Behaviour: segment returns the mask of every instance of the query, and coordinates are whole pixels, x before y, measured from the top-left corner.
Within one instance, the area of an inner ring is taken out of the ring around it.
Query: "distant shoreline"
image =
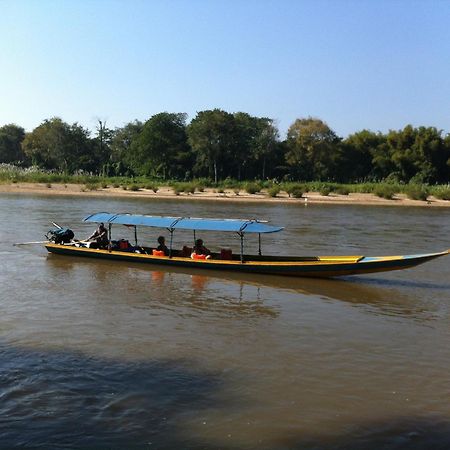
[[[384,199],[368,193],[352,193],[345,195],[331,194],[327,196],[321,195],[317,192],[306,192],[302,198],[289,198],[287,194],[281,193],[275,197],[271,197],[265,192],[254,194],[249,194],[244,191],[240,191],[238,196],[233,190],[225,190],[221,194],[210,188],[205,188],[204,192],[196,192],[192,194],[183,193],[176,195],[170,187],[161,187],[157,193],[150,190],[142,189],[134,191],[111,187],[88,190],[82,185],[76,184],[53,184],[49,185],[41,183],[14,183],[12,184],[0,184],[0,193],[30,194],[64,196],[103,197],[160,199],[229,201],[236,202],[253,202],[299,204],[351,204],[375,206],[380,205],[407,206],[440,207],[450,207],[450,201],[437,199],[431,196],[425,201],[408,199],[405,195],[398,194],[392,200]]]

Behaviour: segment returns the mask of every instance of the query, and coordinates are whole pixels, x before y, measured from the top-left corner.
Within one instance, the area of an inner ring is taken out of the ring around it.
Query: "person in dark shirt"
[[[97,244],[98,248],[105,248],[107,247],[109,243],[107,230],[104,225],[104,223],[100,223],[98,227],[93,234],[86,239],[86,241],[90,241],[93,240]]]
[[[165,239],[164,236],[159,236],[157,240],[158,244],[159,244],[156,250],[164,252],[165,256],[169,256],[169,250],[165,243]]]
[[[203,240],[201,239],[197,239],[193,248],[193,251],[191,256],[194,260],[194,254],[199,255],[205,255],[207,260],[211,258],[211,254],[210,250],[203,245]]]

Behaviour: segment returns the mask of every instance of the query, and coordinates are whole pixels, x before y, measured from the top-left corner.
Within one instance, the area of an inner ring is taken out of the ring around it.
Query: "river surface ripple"
[[[450,448],[450,256],[410,270],[334,280],[317,280],[162,269],[157,267],[48,255],[41,246],[12,247],[13,242],[41,240],[53,221],[71,227],[80,239],[92,233],[92,225],[80,222],[85,215],[99,211],[214,217],[259,217],[288,228],[282,233],[263,238],[263,249],[266,253],[383,255],[431,252],[449,249],[450,209],[432,208],[252,204],[232,203],[26,196],[0,195],[0,448],[55,449],[182,449],[445,449]],[[238,252],[240,242],[236,236],[202,233],[206,245],[215,250],[226,244]],[[140,232],[141,243],[154,243],[161,230]],[[133,240],[132,230],[115,226],[116,236]],[[175,236],[176,246],[191,241],[192,236],[180,233]],[[257,239],[248,239],[248,250],[256,251]]]

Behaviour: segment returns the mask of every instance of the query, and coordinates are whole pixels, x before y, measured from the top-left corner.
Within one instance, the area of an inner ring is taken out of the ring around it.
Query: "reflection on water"
[[[357,279],[349,277],[341,279],[346,280],[350,282],[357,282],[380,287],[387,286],[392,286],[409,288],[414,289],[418,288],[439,290],[446,291],[450,291],[450,282],[428,282],[424,280],[406,279],[395,279],[373,278],[366,276],[362,276]]]
[[[275,288],[279,292],[289,292],[300,295],[317,297],[323,300],[334,300],[346,302],[354,306],[362,307],[369,313],[408,317],[418,320],[428,320],[433,318],[433,310],[420,304],[412,304],[408,297],[396,289],[397,285],[414,288],[417,284],[413,281],[398,281],[381,278],[377,279],[362,277],[350,277],[339,279],[317,279],[286,277],[273,275],[269,276],[254,274],[228,272],[206,272],[200,269],[169,268],[151,265],[143,268],[141,264],[72,259],[74,258],[49,254],[48,261],[51,267],[58,271],[65,271],[76,266],[85,265],[92,268],[96,280],[103,283],[108,281],[111,276],[125,268],[140,274],[149,273],[149,283],[134,283],[134,296],[138,287],[144,292],[148,291],[154,294],[156,289],[163,288],[167,291],[179,289],[176,285],[179,279],[183,277],[183,296],[152,295],[151,304],[154,308],[158,298],[160,307],[182,305],[193,309],[238,314],[263,314],[276,316],[277,306],[264,305],[264,299],[261,294],[261,287]],[[421,287],[450,291],[446,284],[423,283]],[[207,292],[209,286],[212,292]]]
[[[112,279],[118,280],[123,275],[124,269],[128,270],[128,290],[134,296],[127,300],[135,304],[141,303],[141,307],[170,309],[185,308],[200,314],[206,311],[212,315],[224,315],[228,317],[235,315],[277,317],[277,305],[265,305],[260,290],[261,286],[253,283],[246,283],[244,279],[232,279],[224,277],[212,277],[205,275],[203,271],[185,271],[178,269],[173,270],[151,266],[144,267],[140,264],[112,263],[105,261],[81,260],[68,257],[49,254],[48,259],[49,267],[53,277],[58,278],[69,270],[84,269],[89,270],[95,279],[95,284],[90,287],[95,291],[103,292],[110,289],[108,285]]]
[[[433,318],[433,311],[418,305],[412,305],[407,296],[403,295],[400,291],[395,289],[396,286],[414,288],[420,287],[427,289],[441,290],[445,293],[450,293],[450,284],[420,283],[409,280],[398,281],[380,278],[376,279],[364,277],[351,277],[336,279],[323,280],[295,278],[278,276],[266,276],[250,274],[222,273],[216,273],[205,275],[203,271],[197,271],[193,269],[179,269],[172,270],[165,268],[150,268],[152,280],[164,280],[165,274],[176,273],[196,273],[191,276],[191,283],[193,291],[201,294],[209,283],[220,280],[229,284],[235,284],[239,286],[239,302],[243,301],[244,286],[256,286],[257,300],[261,301],[260,289],[264,286],[280,290],[289,291],[307,296],[316,296],[323,299],[343,301],[357,306],[364,307],[370,312],[377,314],[396,315],[423,320]]]
[[[203,275],[191,275],[192,288],[197,292],[203,292],[208,282],[208,277],[207,277]]]
[[[150,273],[151,277],[151,282],[152,286],[156,287],[160,287],[163,285],[164,285],[165,276],[165,272],[159,271],[155,270],[157,271],[153,271]]]

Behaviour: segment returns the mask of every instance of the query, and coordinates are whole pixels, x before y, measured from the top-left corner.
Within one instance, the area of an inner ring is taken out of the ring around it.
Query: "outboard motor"
[[[49,230],[46,235],[47,239],[51,242],[52,242],[56,244],[60,244],[69,243],[74,238],[74,234],[72,230],[67,228],[61,228],[57,229]]]

